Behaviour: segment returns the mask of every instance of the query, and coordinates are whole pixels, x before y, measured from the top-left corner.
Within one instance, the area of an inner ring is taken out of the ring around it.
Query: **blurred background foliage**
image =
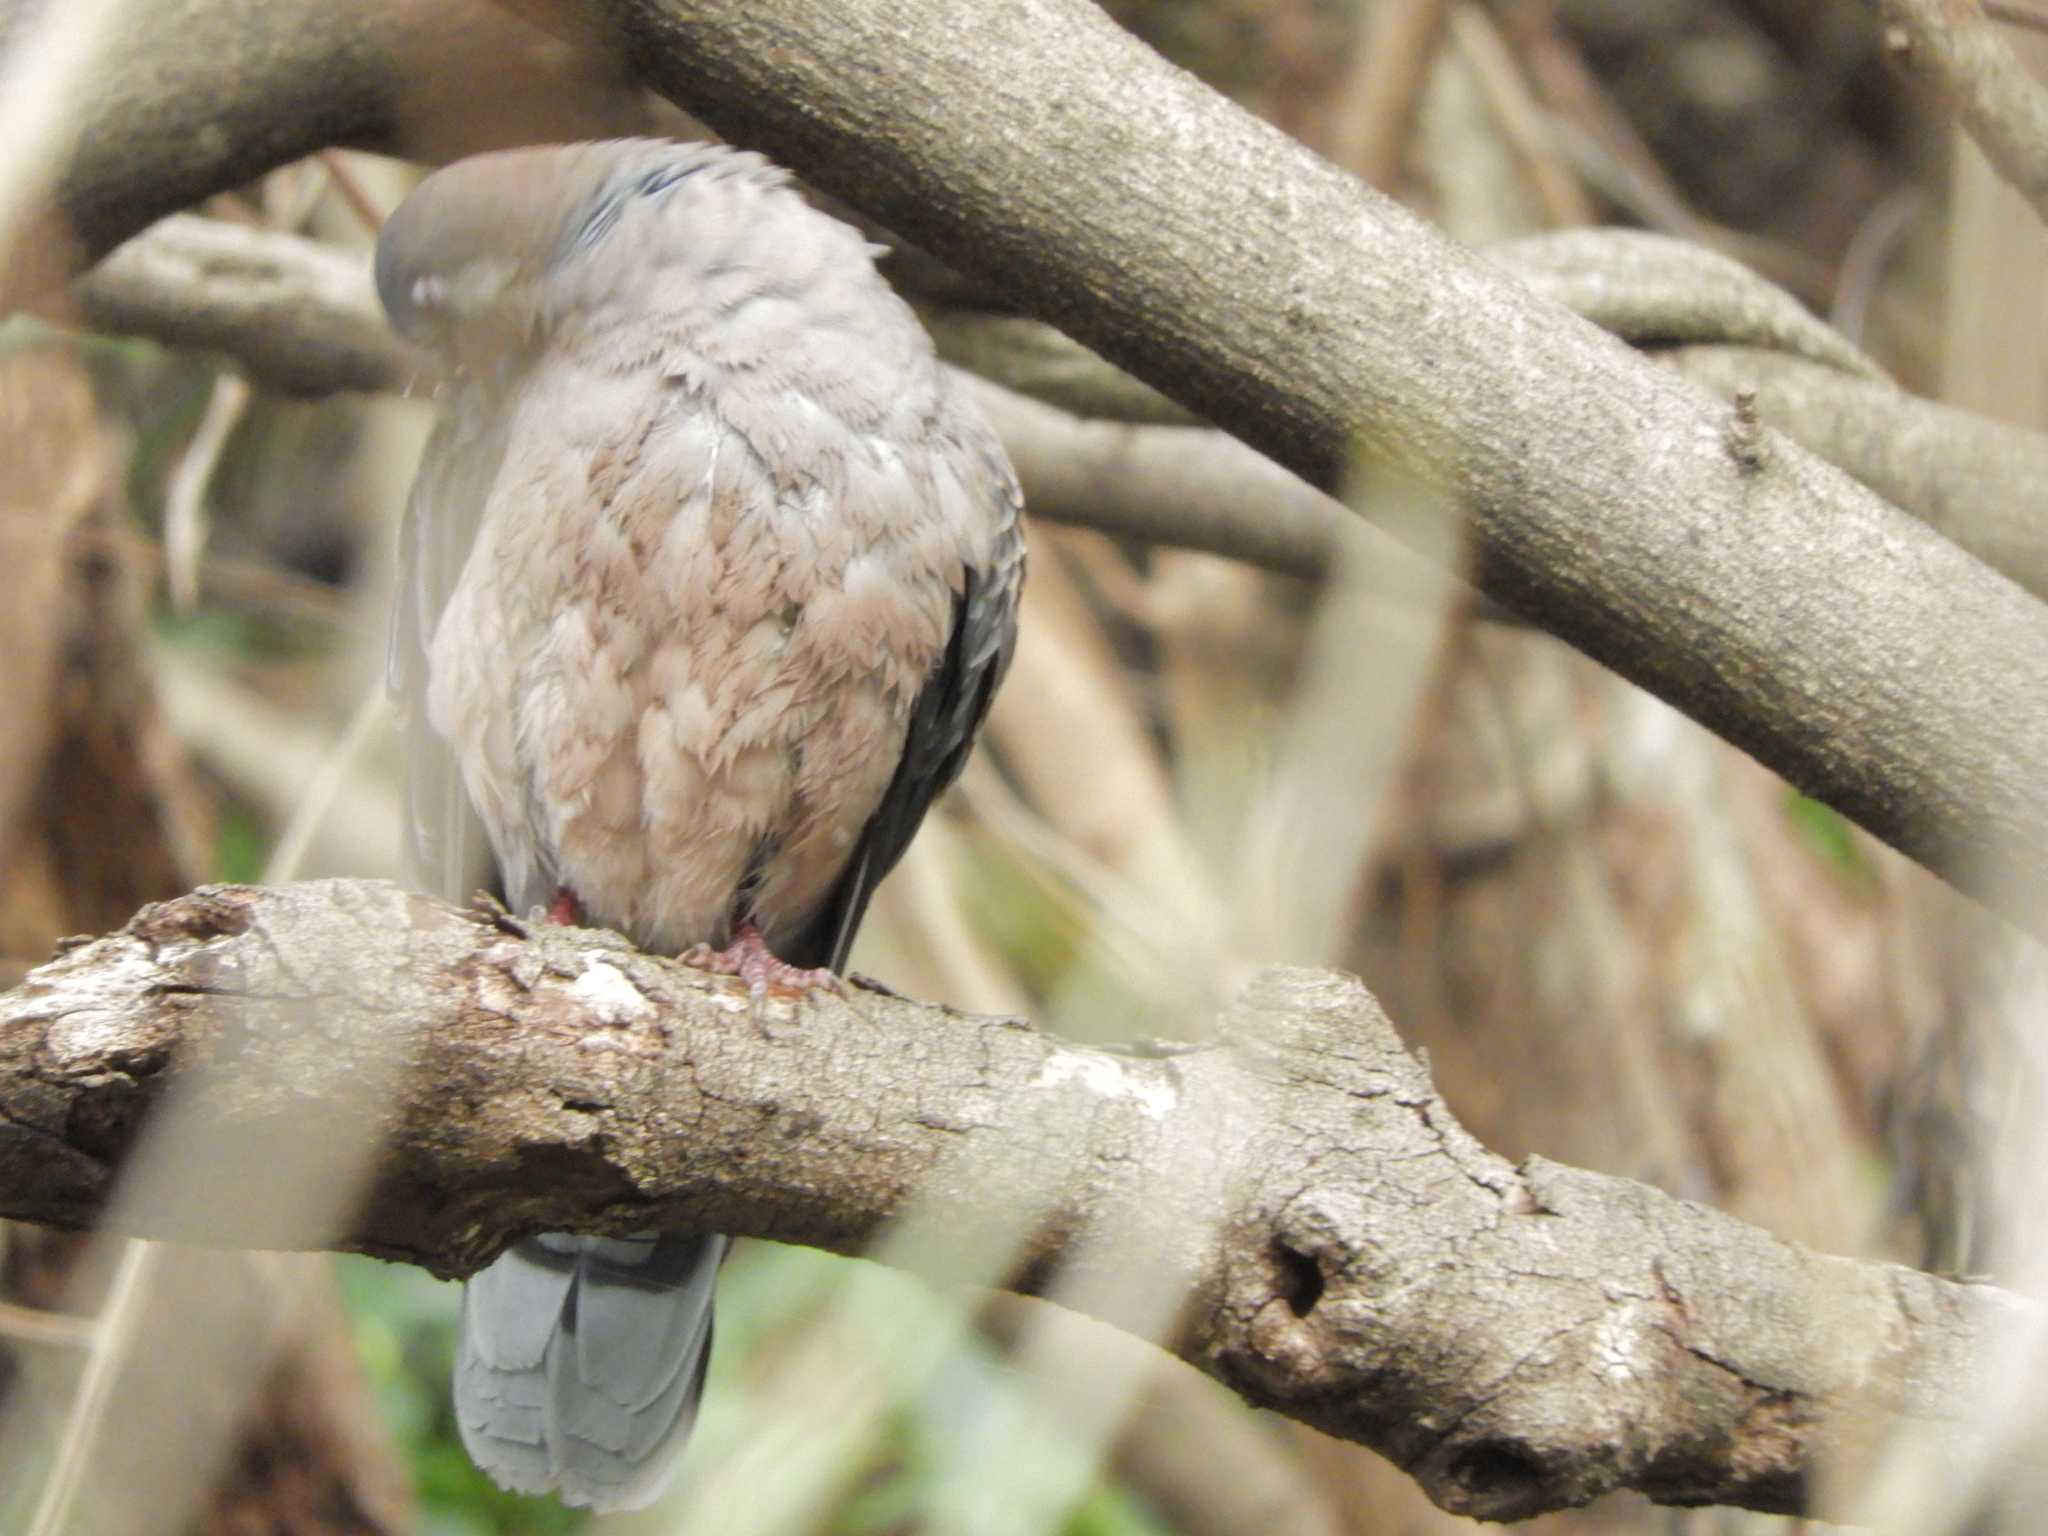
[[[502,1492],[472,1466],[459,1444],[449,1392],[460,1289],[414,1268],[341,1255],[334,1261],[358,1346],[380,1408],[410,1467],[419,1502],[420,1536],[557,1536],[589,1526],[590,1517],[547,1498],[526,1498]],[[800,1302],[831,1290],[841,1268],[855,1261],[774,1244],[748,1243],[739,1250],[723,1276],[706,1412],[714,1421],[744,1362],[801,1320]],[[817,1528],[830,1536],[881,1536],[920,1528],[918,1514],[929,1506],[945,1459],[933,1449],[948,1432],[947,1395],[958,1383],[943,1379],[891,1414],[887,1432],[849,1480],[849,1493]],[[1097,1479],[1061,1527],[1064,1536],[1169,1536],[1170,1529],[1135,1495],[1114,1481]],[[881,1307],[917,1308],[925,1299],[915,1282],[875,1270],[889,1293],[875,1299]],[[998,1369],[992,1348],[975,1362],[983,1369]]]

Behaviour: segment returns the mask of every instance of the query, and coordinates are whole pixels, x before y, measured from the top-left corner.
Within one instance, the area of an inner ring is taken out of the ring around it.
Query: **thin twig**
[[[1896,189],[1881,200],[1859,224],[1843,254],[1835,293],[1828,312],[1830,324],[1851,342],[1861,347],[1865,325],[1884,270],[1925,208],[1928,199],[1922,188],[1909,184]]]
[[[345,153],[337,150],[321,151],[317,158],[333,188],[351,210],[366,231],[374,235],[381,229],[388,210],[381,207],[355,174]]]
[[[1470,70],[1500,130],[1527,167],[1548,219],[1558,227],[1573,227],[1595,222],[1593,203],[1533,93],[1522,63],[1508,46],[1492,17],[1478,5],[1460,2],[1450,14],[1450,34],[1458,53]]]
[[[83,1346],[91,1344],[98,1335],[98,1319],[0,1300],[0,1335],[20,1343],[60,1346]]]
[[[81,1477],[98,1427],[112,1399],[112,1391],[143,1311],[142,1304],[158,1252],[155,1244],[131,1239],[124,1245],[105,1304],[101,1312],[76,1397],[66,1421],[57,1456],[27,1536],[59,1536],[81,1483]]]
[[[174,611],[189,614],[197,605],[201,566],[209,525],[205,504],[206,492],[226,443],[251,401],[250,385],[238,374],[224,371],[217,375],[203,416],[187,448],[170,475],[165,490],[164,549],[167,584]]]
[[[1418,102],[1438,47],[1447,0],[1403,0],[1371,7],[1364,17],[1331,132],[1330,157],[1378,187],[1389,187],[1398,173]]]
[[[1825,303],[1835,284],[1832,269],[1801,251],[1719,223],[1695,209],[1568,38],[1557,29],[1544,8],[1520,3],[1507,6],[1500,17],[1531,79],[1554,114],[1550,130],[1558,148],[1597,191],[1648,226],[1714,248],[1747,264],[1816,306]]]
[[[387,699],[381,683],[367,692],[297,803],[264,868],[265,881],[280,882],[296,879],[325,818],[365,749],[376,739],[386,719]]]
[[[296,572],[250,560],[211,554],[201,560],[198,571],[200,589],[216,598],[348,632],[361,630],[362,620],[350,610],[337,588]],[[159,542],[132,528],[111,524],[93,524],[72,529],[69,536],[83,545],[138,562],[154,574],[165,565],[165,553]],[[0,507],[0,542],[16,538],[47,539],[49,522],[42,513]]]

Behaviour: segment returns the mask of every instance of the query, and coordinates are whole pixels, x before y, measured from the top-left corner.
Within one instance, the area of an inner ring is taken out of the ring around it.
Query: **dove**
[[[839,974],[876,885],[900,859],[933,800],[960,772],[1014,648],[1023,559],[1021,492],[999,441],[874,263],[878,247],[805,201],[787,174],[757,154],[715,145],[626,140],[495,151],[431,173],[389,218],[375,250],[376,288],[395,331],[437,355],[446,381],[405,515],[388,673],[404,736],[411,857],[419,884],[454,901],[494,887],[511,908],[618,930],[638,946],[740,975],[759,1000]],[[723,1236],[652,1232],[620,1237],[541,1234],[517,1242],[466,1284],[454,1394],[470,1456],[501,1485],[599,1508],[639,1507],[664,1487],[701,1397]]]

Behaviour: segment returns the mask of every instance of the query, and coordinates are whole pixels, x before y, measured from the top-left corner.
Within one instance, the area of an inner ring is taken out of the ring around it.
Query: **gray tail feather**
[[[621,1239],[546,1234],[517,1243],[466,1285],[454,1394],[462,1439],[473,1460],[505,1488],[522,1493],[556,1491],[565,1503],[608,1509],[640,1508],[660,1494],[695,1415],[710,1347],[714,1280],[729,1240],[708,1234],[650,1234]]]

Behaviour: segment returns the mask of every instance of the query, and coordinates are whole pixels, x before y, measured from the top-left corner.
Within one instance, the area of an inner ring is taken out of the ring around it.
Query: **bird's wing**
[[[497,413],[447,401],[425,448],[403,520],[387,662],[387,689],[399,719],[404,756],[407,836],[412,878],[421,888],[451,901],[464,901],[497,883],[487,832],[469,798],[456,757],[427,721],[428,648],[473,546],[503,455],[504,433],[493,425]]]
[[[962,568],[948,645],[915,701],[901,759],[880,804],[865,827],[846,870],[831,895],[797,939],[782,946],[783,958],[794,964],[842,969],[874,890],[904,854],[931,804],[960,774],[1014,649],[1024,562],[1021,492],[1006,458],[992,444],[971,455],[977,472],[968,481],[984,489],[995,526],[984,556]]]

